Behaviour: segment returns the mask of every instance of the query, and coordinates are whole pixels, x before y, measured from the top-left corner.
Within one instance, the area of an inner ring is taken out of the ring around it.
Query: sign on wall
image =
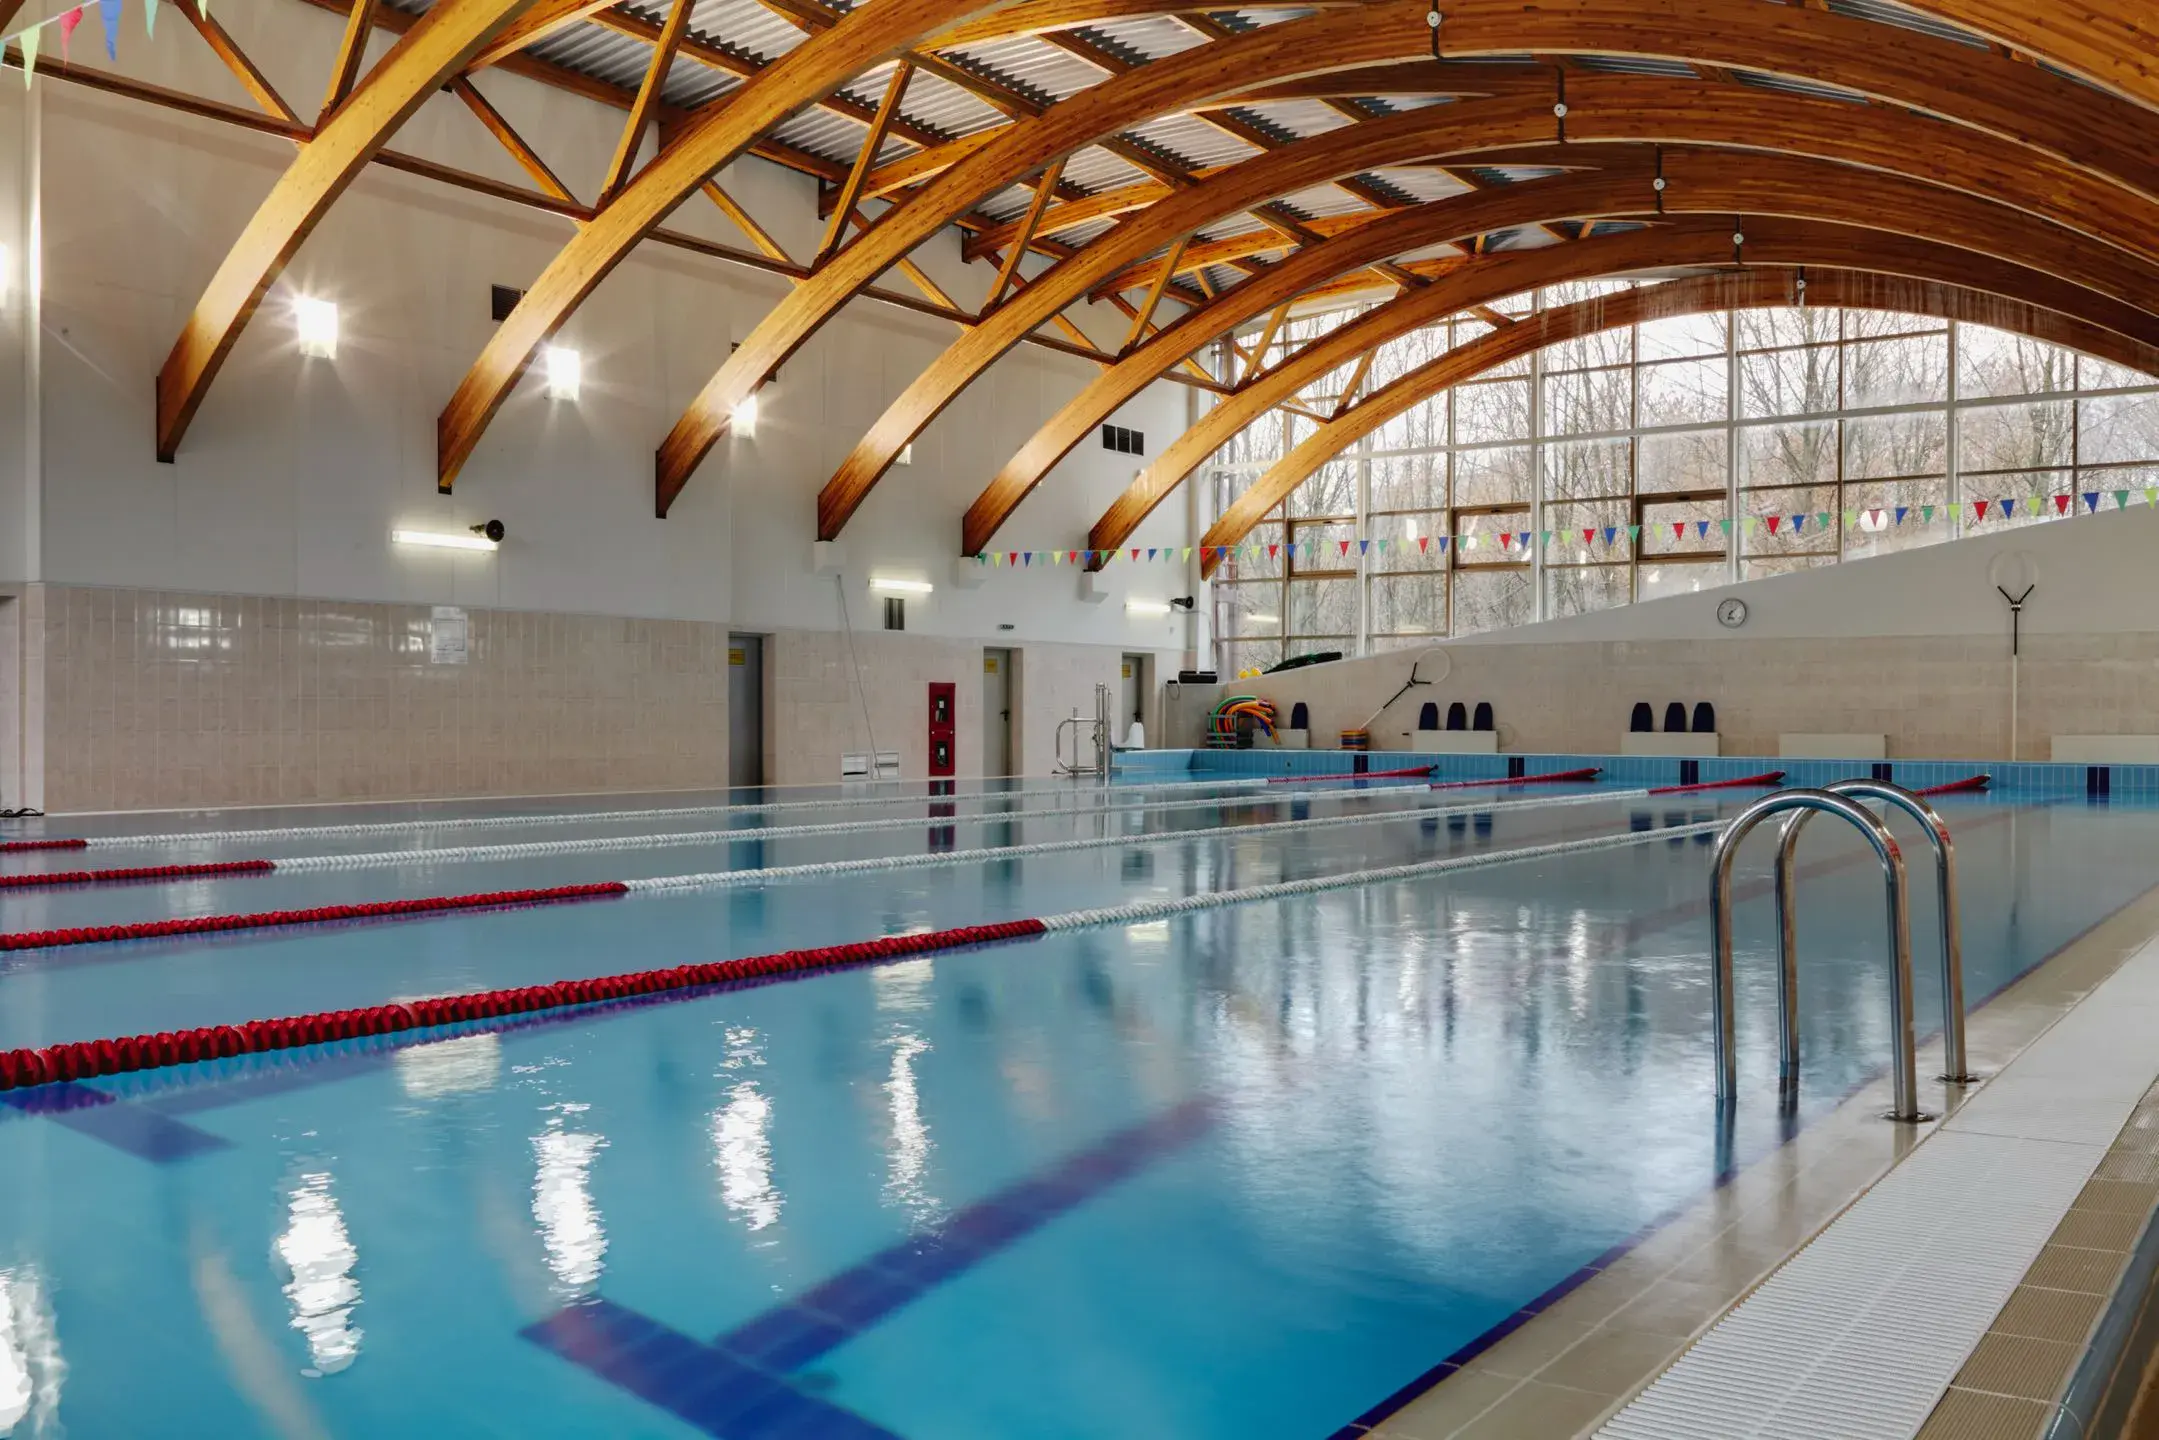
[[[432,664],[464,665],[468,660],[468,613],[461,607],[435,606],[432,611],[430,643],[430,660]]]

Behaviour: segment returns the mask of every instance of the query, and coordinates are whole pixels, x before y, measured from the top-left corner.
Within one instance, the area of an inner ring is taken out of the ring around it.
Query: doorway
[[[765,784],[764,745],[763,636],[730,634],[728,641],[727,695],[729,735],[728,785],[732,788],[757,788]]]
[[[1013,655],[1011,649],[985,648],[983,666],[984,676],[983,730],[984,740],[982,774],[987,778],[1005,777],[1011,773],[1011,719]]]
[[[1124,745],[1135,722],[1143,723],[1149,656],[1129,653],[1122,656],[1119,709],[1113,720],[1112,742],[1120,746]]]

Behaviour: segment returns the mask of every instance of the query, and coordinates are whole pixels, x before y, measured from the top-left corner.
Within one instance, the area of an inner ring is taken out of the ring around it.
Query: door
[[[729,786],[734,787],[761,787],[764,783],[763,701],[762,670],[763,636],[729,635],[728,648]]]
[[[1143,722],[1146,687],[1146,655],[1126,654],[1122,657],[1119,710],[1112,718],[1113,728],[1112,741],[1119,746],[1125,744],[1134,723]]]
[[[983,722],[984,744],[982,774],[986,777],[1003,777],[1011,774],[1011,692],[1012,652],[1008,649],[986,648],[984,652],[984,689]]]

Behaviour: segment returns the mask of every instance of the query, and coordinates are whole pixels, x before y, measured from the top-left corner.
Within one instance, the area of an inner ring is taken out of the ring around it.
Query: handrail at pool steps
[[[1938,884],[1944,1027],[1944,1067],[1939,1079],[1953,1084],[1969,1084],[1977,1079],[1968,1069],[1957,876],[1953,841],[1943,817],[1919,795],[1889,783],[1869,780],[1849,780],[1823,787],[1827,792],[1859,800],[1876,800],[1900,809],[1919,821],[1935,854]],[[1780,1013],[1786,1058],[1779,1079],[1796,1088],[1798,1049],[1796,1008],[1796,849],[1799,836],[1816,811],[1802,810],[1785,823],[1779,847],[1776,881],[1781,966]]]
[[[1906,870],[1900,848],[1883,822],[1852,799],[1825,789],[1789,789],[1772,794],[1748,806],[1718,836],[1713,855],[1710,900],[1712,931],[1712,1034],[1718,1105],[1726,1108],[1737,1101],[1735,1027],[1732,868],[1742,841],[1761,823],[1779,814],[1824,813],[1834,814],[1859,830],[1875,851],[1883,870],[1887,898],[1894,1103],[1892,1119],[1912,1123],[1925,1118],[1918,1105]],[[1797,1077],[1796,958],[1788,944],[1781,957],[1780,1008],[1783,1012],[1780,1065],[1782,1098],[1790,1105]],[[1780,935],[1789,927],[1790,888],[1779,884]]]

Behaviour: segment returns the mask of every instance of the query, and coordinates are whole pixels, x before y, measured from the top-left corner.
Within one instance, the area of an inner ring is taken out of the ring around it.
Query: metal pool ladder
[[[1711,902],[1714,980],[1712,1010],[1718,1099],[1726,1103],[1736,1098],[1731,872],[1740,843],[1763,821],[1783,812],[1791,815],[1780,838],[1776,889],[1779,917],[1780,1089],[1787,1095],[1796,1088],[1799,1063],[1795,918],[1797,840],[1806,823],[1818,812],[1838,815],[1859,830],[1875,851],[1883,869],[1888,907],[1894,1107],[1890,1118],[1909,1122],[1925,1118],[1918,1108],[1906,870],[1901,850],[1884,823],[1853,798],[1877,799],[1903,809],[1920,820],[1936,853],[1942,915],[1945,1081],[1968,1082],[1954,853],[1946,825],[1932,808],[1907,790],[1882,782],[1854,780],[1819,789],[1794,789],[1770,796],[1745,809],[1719,837],[1714,857]]]

